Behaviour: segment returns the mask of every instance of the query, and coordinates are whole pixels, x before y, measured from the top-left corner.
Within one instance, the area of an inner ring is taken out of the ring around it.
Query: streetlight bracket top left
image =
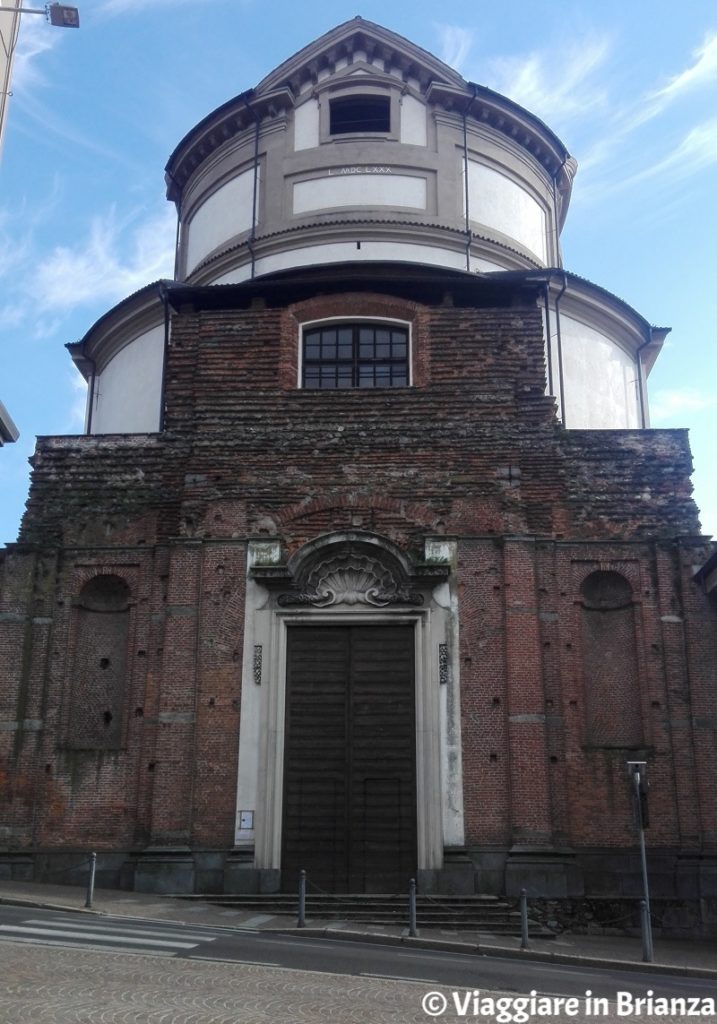
[[[80,23],[79,16],[79,10],[74,7],[57,3],[46,4],[46,10],[48,19],[53,26],[73,28],[79,28]]]

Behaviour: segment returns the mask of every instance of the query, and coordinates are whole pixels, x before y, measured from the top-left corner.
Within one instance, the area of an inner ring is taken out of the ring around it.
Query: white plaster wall
[[[0,0],[0,8],[5,8],[0,17],[0,149],[2,148],[9,98],[12,94],[10,87],[15,46],[20,16],[18,12],[21,5],[14,0]]]
[[[295,183],[293,191],[293,210],[296,215],[328,208],[341,207],[382,206],[426,209],[426,178],[396,174],[377,174],[358,172],[358,173],[330,175]]]
[[[567,429],[613,429],[636,428],[640,426],[636,363],[634,358],[614,341],[596,329],[562,313],[560,317],[566,423]],[[557,348],[553,327],[553,365],[554,391],[559,392]]]
[[[401,100],[400,127],[400,143],[425,147],[427,143],[427,130],[426,109],[423,103],[407,93]]]
[[[294,110],[294,147],[296,151],[312,148],[319,146],[319,102],[314,99],[309,99]]]
[[[108,433],[136,433],[153,432],[159,430],[162,371],[164,352],[164,326],[160,325],[140,336],[119,351],[96,378],[94,388],[94,407],[91,427],[93,434]]]
[[[482,258],[471,257],[471,261],[470,270],[484,273],[495,272],[501,272],[507,269],[515,269],[513,268],[507,268],[498,264]]]
[[[545,212],[537,201],[523,188],[511,179],[497,171],[473,160],[468,160],[468,191],[470,220],[497,230],[520,243],[533,253],[544,263],[547,257],[547,229]]]
[[[433,246],[405,243],[362,241],[360,250],[356,248],[356,241],[330,243],[294,249],[259,258],[256,262],[255,271],[257,276],[290,268],[337,262],[380,261],[400,261],[465,270],[466,266],[464,253]],[[210,281],[215,284],[241,283],[250,277],[250,266],[248,263]]]
[[[249,230],[252,225],[252,205],[254,185],[254,171],[253,166],[229,181],[209,196],[196,211],[183,231],[187,247],[187,273],[191,272],[203,258],[223,242],[241,232]]]

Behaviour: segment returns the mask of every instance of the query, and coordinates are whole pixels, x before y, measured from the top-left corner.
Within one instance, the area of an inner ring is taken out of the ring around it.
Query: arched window
[[[581,587],[582,650],[586,700],[588,743],[592,746],[619,747],[637,747],[643,743],[636,650],[636,639],[632,587],[623,576],[613,571],[595,571],[584,580]]]
[[[129,625],[129,587],[119,576],[102,574],[88,581],[81,590],[76,606],[74,654],[71,679],[72,697],[68,726],[68,746],[78,749],[111,749],[121,747],[127,684]]]

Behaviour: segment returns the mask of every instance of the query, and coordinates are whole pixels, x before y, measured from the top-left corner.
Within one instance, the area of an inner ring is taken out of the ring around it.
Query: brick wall
[[[554,402],[545,396],[541,318],[533,302],[473,308],[363,292],[220,311],[184,311],[174,317],[167,380],[165,434],[39,439],[20,544],[3,555],[0,614],[2,824],[8,844],[139,848],[149,841],[226,848],[232,841],[241,683],[247,539],[279,535],[288,554],[318,534],[352,527],[376,531],[419,555],[425,534],[459,537],[460,665],[467,839],[471,845],[506,845],[516,841],[624,846],[633,844],[624,769],[625,749],[596,742],[589,728],[589,663],[580,598],[580,581],[595,570],[621,572],[633,588],[634,662],[624,663],[654,780],[652,843],[667,845],[717,841],[714,612],[690,578],[702,550],[672,538],[699,533],[689,480],[691,461],[683,431],[563,431],[554,419]],[[78,596],[89,578],[109,571],[126,580],[131,592],[122,748],[72,751],[66,744]],[[337,315],[386,316],[411,324],[413,388],[390,391],[313,392],[296,389],[298,326]]]

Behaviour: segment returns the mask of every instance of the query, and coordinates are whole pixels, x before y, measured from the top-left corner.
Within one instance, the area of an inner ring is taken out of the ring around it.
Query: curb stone
[[[379,933],[354,932],[329,928],[307,928],[300,929],[266,929],[276,934],[280,934],[328,938],[387,945],[398,945],[471,955],[526,960],[537,962],[601,968],[619,971],[665,974],[717,980],[717,969],[636,961],[614,960],[574,954],[526,950],[429,938],[387,935]]]

